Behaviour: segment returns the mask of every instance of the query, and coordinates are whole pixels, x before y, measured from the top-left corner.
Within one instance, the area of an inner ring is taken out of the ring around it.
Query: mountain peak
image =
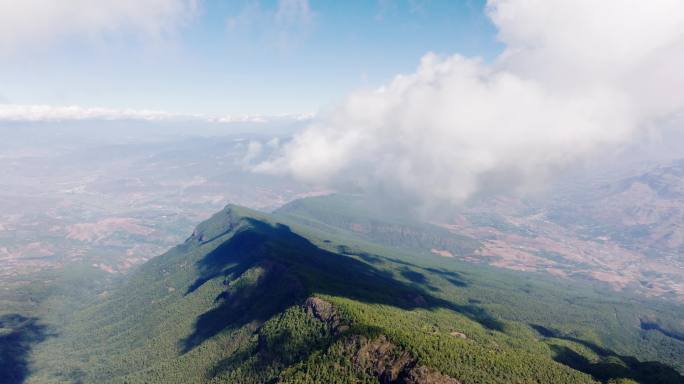
[[[246,218],[263,219],[264,214],[235,204],[228,204],[223,209],[212,216],[207,220],[198,225],[186,242],[191,242],[206,243],[214,240],[222,236],[230,233],[241,225],[246,223]]]

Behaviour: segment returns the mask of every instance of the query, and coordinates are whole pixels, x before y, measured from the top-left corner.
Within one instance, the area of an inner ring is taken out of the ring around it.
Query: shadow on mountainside
[[[375,255],[364,252],[355,251],[345,246],[338,246],[337,249],[340,254],[356,256],[367,263],[375,265],[390,264],[403,265],[402,276],[415,283],[427,283],[424,275],[414,270],[422,270],[429,273],[437,275],[446,280],[453,285],[457,287],[467,287],[468,284],[459,273],[439,268],[429,267],[423,267],[402,260]],[[434,290],[429,285],[428,289]]]
[[[426,279],[419,273],[396,267],[396,273],[414,283],[410,284],[398,279],[393,272],[379,269],[368,263],[350,256],[332,252],[319,248],[303,237],[291,231],[289,227],[281,224],[273,225],[253,219],[243,218],[246,224],[237,229],[234,235],[200,260],[196,265],[201,274],[188,289],[187,294],[191,294],[209,280],[222,277],[226,290],[215,299],[216,306],[196,319],[194,330],[190,336],[181,341],[181,348],[185,353],[223,330],[235,329],[252,322],[262,322],[288,307],[315,293],[343,297],[366,303],[386,304],[405,309],[420,308],[447,308],[465,315],[490,329],[502,331],[503,325],[481,308],[474,305],[457,305],[429,294],[430,287],[421,285]]]
[[[45,326],[39,323],[37,319],[32,317],[27,317],[17,314],[8,314],[0,316],[0,383],[7,384],[18,384],[23,383],[29,374],[29,365],[28,361],[30,353],[34,345],[45,340],[49,335]]]
[[[606,382],[612,379],[631,379],[643,384],[665,384],[684,383],[684,377],[675,369],[665,364],[658,362],[642,362],[633,357],[620,355],[611,350],[599,346],[591,342],[573,337],[563,335],[559,332],[539,325],[532,324],[531,327],[544,337],[567,340],[583,345],[599,356],[598,361],[591,361],[567,346],[552,344],[551,348],[555,354],[554,360],[577,370],[591,375],[594,379]]]

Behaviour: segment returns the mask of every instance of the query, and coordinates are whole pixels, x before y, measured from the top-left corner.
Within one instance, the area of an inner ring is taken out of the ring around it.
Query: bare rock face
[[[354,352],[352,358],[353,363],[355,368],[377,377],[381,383],[396,383],[402,375],[406,368],[414,365],[415,361],[409,353],[399,348],[392,343],[383,335],[375,339],[371,340],[361,336],[354,336],[348,340],[348,347]]]
[[[352,352],[352,362],[355,370],[377,377],[379,382],[385,384],[461,384],[459,381],[429,368],[422,366],[417,366],[417,361],[411,354],[391,342],[387,337],[383,335],[371,340],[363,336],[354,335],[346,341],[346,348]]]
[[[348,331],[349,327],[347,324],[342,324],[339,316],[336,310],[332,304],[326,301],[316,297],[308,297],[303,306],[308,314],[329,325],[335,335]]]
[[[407,351],[391,342],[384,334],[372,339],[359,335],[352,335],[344,339],[344,348],[349,355],[355,371],[376,377],[381,384],[461,384],[459,381],[429,368],[422,366],[417,366],[417,360]],[[343,323],[336,309],[331,303],[316,297],[310,297],[305,300],[303,307],[309,315],[329,325],[335,335],[339,335],[349,330],[349,325]]]
[[[322,321],[327,323],[333,320],[336,316],[336,312],[332,304],[319,298],[315,297],[310,297],[305,300],[304,307],[306,309],[308,314],[312,315]]]

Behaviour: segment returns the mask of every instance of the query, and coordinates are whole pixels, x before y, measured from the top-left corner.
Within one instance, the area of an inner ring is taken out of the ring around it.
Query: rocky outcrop
[[[379,382],[383,384],[399,383],[408,384],[460,384],[459,381],[427,367],[417,365],[416,359],[407,351],[396,345],[383,335],[371,340],[363,336],[355,335],[346,340],[346,347],[351,353],[351,359],[355,370],[377,377]]]
[[[371,340],[361,336],[353,336],[347,340],[347,348],[352,351],[352,361],[355,369],[377,377],[381,383],[397,383],[407,370],[409,370],[415,365],[415,361],[409,353],[396,346],[392,343],[383,335]]]
[[[339,321],[336,311],[332,304],[319,298],[315,297],[310,297],[305,300],[304,307],[309,314],[324,322],[329,323],[332,321]]]
[[[459,381],[427,367],[418,365],[416,359],[407,351],[391,342],[384,334],[372,339],[361,335],[351,335],[343,339],[343,348],[350,359],[354,369],[358,373],[376,377],[381,384],[461,384]],[[349,325],[344,323],[333,304],[316,297],[310,297],[305,300],[303,307],[309,315],[329,325],[333,333],[338,335],[349,330]]]
[[[349,325],[343,324],[338,313],[332,304],[326,301],[316,297],[310,297],[305,300],[303,307],[308,314],[327,324],[335,335],[341,334],[349,329]]]

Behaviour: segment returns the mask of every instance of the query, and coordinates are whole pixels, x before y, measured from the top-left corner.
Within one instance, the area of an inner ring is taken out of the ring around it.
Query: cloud
[[[295,122],[300,122],[312,119],[314,115],[310,113],[278,115],[274,116],[250,115],[226,116],[211,116],[196,114],[182,114],[156,110],[135,109],[92,108],[77,106],[23,105],[15,104],[0,104],[0,122],[44,122],[67,121],[96,120],[128,120],[151,121],[199,121],[211,123],[261,123],[290,121]]]
[[[127,0],[105,1],[73,0],[23,0],[21,1],[0,1],[0,53],[23,50],[29,47],[38,47],[50,44],[62,39],[76,38],[94,41],[115,37],[130,36],[155,39],[171,33],[178,27],[192,18],[198,6],[197,0]]]
[[[156,121],[173,119],[177,119],[181,116],[162,111],[147,110],[96,108],[87,108],[79,106],[60,106],[36,105],[0,104],[0,121],[11,122],[41,122],[75,120],[139,120]]]
[[[254,140],[250,140],[246,147],[245,152],[243,156],[238,163],[239,165],[248,170],[250,169],[252,163],[258,158],[262,155],[264,147],[262,143],[258,141]]]
[[[525,190],[543,185],[549,176],[591,154],[626,142],[642,129],[651,129],[684,110],[684,53],[684,3],[677,0],[642,1],[634,0],[607,1],[579,0],[490,0],[486,9],[506,48],[493,63],[457,55],[446,57],[426,53],[415,73],[399,76],[382,88],[352,93],[346,101],[315,121],[286,144],[278,156],[254,167],[259,172],[287,173],[305,181],[340,188],[382,192],[417,199],[427,205],[447,203],[457,204],[486,189]]]

